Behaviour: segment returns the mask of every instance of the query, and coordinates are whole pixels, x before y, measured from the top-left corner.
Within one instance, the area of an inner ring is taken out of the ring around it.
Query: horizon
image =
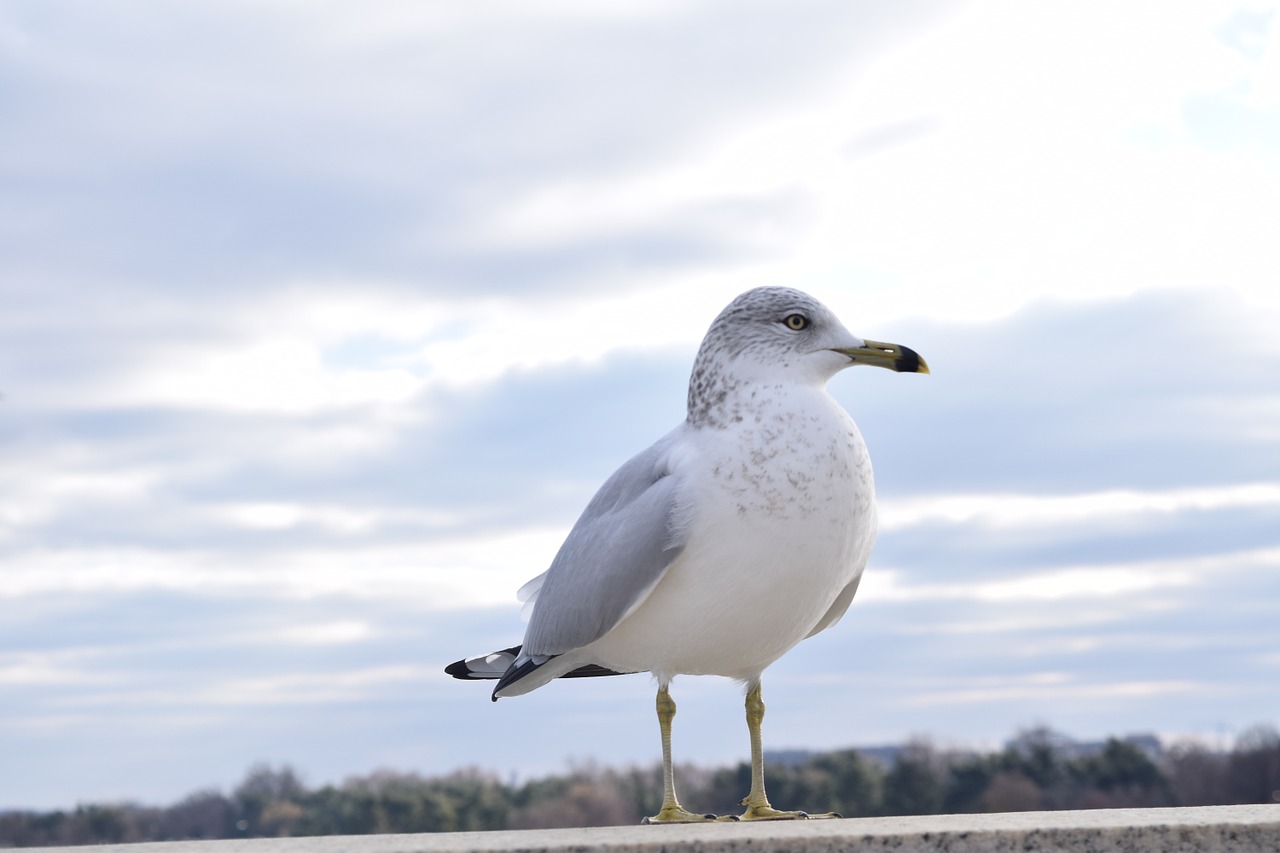
[[[1017,748],[1018,744],[1029,740],[1049,743],[1057,760],[1071,760],[1099,755],[1112,740],[1134,746],[1157,762],[1181,747],[1200,748],[1217,755],[1226,755],[1240,748],[1239,734],[1228,744],[1222,738],[1213,743],[1195,738],[1168,739],[1150,731],[1108,735],[1100,739],[1081,740],[1042,723],[1018,729],[998,744],[937,743],[927,735],[916,734],[899,743],[821,748],[765,748],[766,767],[792,767],[829,754],[853,752],[888,770],[904,755],[923,747],[950,759],[972,756],[993,756]],[[45,808],[0,807],[0,814],[66,812],[87,807],[173,807],[196,795],[213,792],[221,796],[234,796],[237,789],[257,773],[288,774],[308,790],[343,789],[360,782],[385,776],[430,780],[451,778],[459,774],[479,773],[511,788],[574,774],[583,770],[612,772],[660,770],[660,757],[652,760],[616,765],[568,760],[562,768],[535,774],[503,774],[489,768],[470,765],[429,773],[386,766],[338,779],[312,780],[288,762],[253,761],[229,787],[201,785],[161,801],[122,800],[112,801],[87,801]],[[704,765],[693,762],[676,762],[677,772],[722,770],[750,764],[747,757],[724,764]],[[1264,731],[1276,734],[1276,727],[1266,723],[1248,727],[1238,734]]]

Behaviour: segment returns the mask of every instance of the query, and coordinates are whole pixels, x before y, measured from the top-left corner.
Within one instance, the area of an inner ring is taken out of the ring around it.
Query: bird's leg
[[[667,686],[663,683],[658,690],[656,704],[661,736],[663,768],[663,797],[661,809],[657,815],[643,818],[643,824],[664,823],[688,823],[715,820],[716,816],[712,814],[697,814],[684,809],[677,800],[674,783],[674,776],[671,751],[671,724],[676,712],[676,706],[669,693]]]
[[[748,796],[741,802],[747,809],[741,816],[741,820],[784,819],[802,819],[808,817],[807,813],[800,811],[780,811],[770,805],[765,791],[761,726],[765,710],[765,706],[762,699],[759,681],[755,681],[746,692],[745,704],[746,718],[750,737],[751,759],[751,786]]]
[[[751,786],[749,794],[742,802],[746,809],[740,820],[778,820],[820,818],[838,818],[839,814],[810,815],[803,811],[784,811],[773,808],[767,798],[764,782],[764,768],[761,726],[765,710],[759,683],[755,681],[746,693],[745,707],[751,747]]]

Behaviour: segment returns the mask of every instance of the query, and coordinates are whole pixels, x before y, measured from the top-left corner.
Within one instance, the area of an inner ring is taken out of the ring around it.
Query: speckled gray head
[[[714,419],[714,412],[742,382],[823,384],[840,370],[855,364],[868,364],[903,372],[929,373],[926,362],[913,350],[898,345],[866,340],[852,335],[826,306],[803,291],[782,287],[762,287],[745,292],[733,300],[712,323],[705,336],[693,366],[688,392],[688,420],[697,426]]]

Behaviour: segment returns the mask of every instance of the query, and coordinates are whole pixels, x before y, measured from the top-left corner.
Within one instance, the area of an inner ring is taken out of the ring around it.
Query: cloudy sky
[[[231,787],[254,761],[291,762],[312,785],[383,767],[434,774],[469,764],[517,776],[561,770],[572,760],[651,764],[660,754],[647,677],[567,682],[493,705],[486,688],[445,678],[444,663],[520,640],[517,586],[542,571],[586,500],[612,469],[681,420],[689,365],[707,323],[738,292],[765,283],[801,287],[828,303],[856,334],[911,345],[930,361],[929,378],[854,369],[830,386],[862,426],[878,470],[883,534],[858,599],[843,623],[797,648],[765,675],[767,747],[875,745],[927,733],[943,744],[993,745],[1021,726],[1045,722],[1081,738],[1144,731],[1217,739],[1278,717],[1280,684],[1280,16],[1275,3],[633,2],[338,3],[9,0],[0,18],[0,807],[64,807],[91,800],[171,801],[201,786]],[[738,688],[723,679],[678,679],[677,760],[729,764],[748,754]]]

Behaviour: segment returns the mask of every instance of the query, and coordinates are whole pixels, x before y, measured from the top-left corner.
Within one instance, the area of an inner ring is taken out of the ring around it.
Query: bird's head
[[[745,292],[732,301],[713,322],[704,339],[695,364],[695,378],[700,365],[711,371],[726,371],[743,380],[824,383],[840,370],[855,364],[868,364],[902,372],[929,373],[928,365],[916,352],[900,345],[862,339],[853,335],[825,305],[802,291],[781,287],[762,287]]]

